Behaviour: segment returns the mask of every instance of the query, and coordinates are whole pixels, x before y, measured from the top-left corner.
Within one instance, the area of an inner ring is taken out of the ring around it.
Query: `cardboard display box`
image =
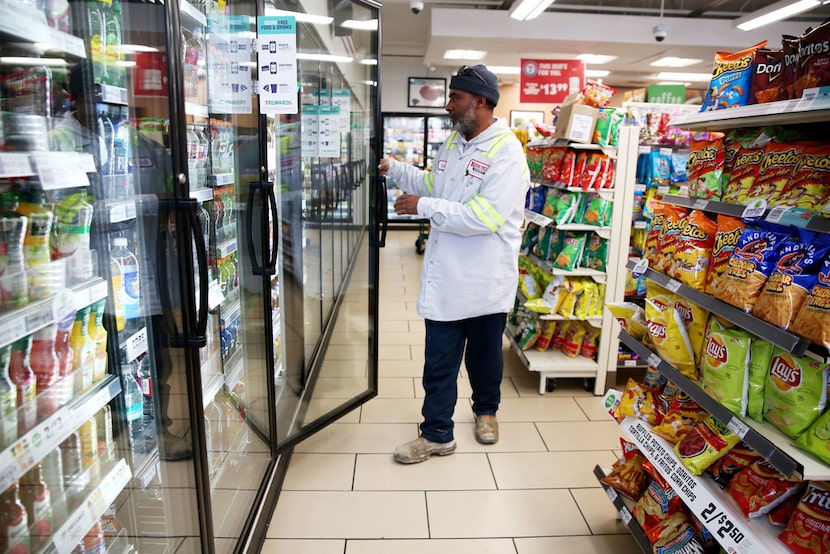
[[[554,138],[561,139],[566,139],[571,141],[581,143],[591,143],[593,134],[599,111],[597,108],[580,104],[568,104],[562,106],[559,113],[554,134]]]

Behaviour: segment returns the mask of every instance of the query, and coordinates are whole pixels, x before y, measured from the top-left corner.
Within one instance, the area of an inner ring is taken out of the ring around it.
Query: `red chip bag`
[[[791,549],[795,554],[825,554],[830,553],[830,502],[830,482],[809,482],[784,532],[779,535],[779,539]]]
[[[790,496],[773,509],[767,514],[767,519],[771,525],[779,527],[786,527],[797,507],[800,501],[800,496],[795,494]]]
[[[720,200],[722,192],[722,173],[724,166],[724,136],[719,133],[706,133],[694,135],[691,141],[688,164],[688,180],[692,197]]]
[[[688,433],[701,421],[707,416],[707,412],[694,400],[685,393],[681,391],[676,394],[660,424],[656,425],[652,430],[655,434],[674,444],[680,440]]]
[[[828,56],[827,45],[830,40],[830,22],[826,22],[821,25],[807,32],[801,37],[798,50],[799,54],[796,73],[796,78],[793,89],[793,98],[801,98],[804,90],[817,87],[821,87],[830,84],[830,56]]]
[[[724,187],[722,201],[730,203],[747,203],[752,199],[751,194],[755,182],[760,173],[762,159],[764,152],[764,147],[755,145],[751,143],[741,143],[737,153],[732,161],[732,166],[728,181]]]
[[[752,450],[741,443],[733,448],[731,451],[711,465],[706,471],[719,486],[724,489],[735,475],[749,466],[761,457],[758,453]]]
[[[609,474],[599,481],[612,487],[620,493],[634,500],[638,499],[642,494],[646,486],[646,474],[643,468],[643,464],[646,460],[642,453],[631,443],[620,439],[623,447],[623,457],[621,462],[615,466]]]
[[[652,480],[634,507],[633,514],[645,533],[647,534],[659,523],[674,514],[683,510],[683,504],[675,491],[665,481],[661,480]]]
[[[727,486],[727,491],[737,503],[746,518],[760,517],[773,509],[790,496],[799,492],[801,488],[801,481],[784,477],[765,460],[760,459],[733,477]]]
[[[749,104],[774,102],[780,99],[781,91],[781,84],[783,80],[782,65],[784,54],[783,50],[772,50],[760,47],[755,53],[753,73],[751,83]]]

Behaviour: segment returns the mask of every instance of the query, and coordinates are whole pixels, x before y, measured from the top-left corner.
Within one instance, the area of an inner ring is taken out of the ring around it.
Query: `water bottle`
[[[140,270],[138,261],[136,257],[128,248],[128,242],[126,238],[122,237],[117,237],[113,239],[113,249],[111,253],[112,259],[116,260],[120,266],[122,279],[122,285],[124,293],[122,297],[124,314],[127,321],[136,319],[141,316],[140,297]]]
[[[143,426],[143,417],[144,413],[142,392],[133,374],[134,364],[124,364],[121,366],[122,374],[122,381],[123,395],[125,410],[125,419],[128,437],[131,448],[141,451],[144,445]]]
[[[154,408],[153,399],[154,387],[152,379],[151,365],[149,355],[144,355],[139,362],[137,372],[137,381],[141,390],[143,398],[143,413],[145,425],[152,425],[152,420],[154,416]]]
[[[114,173],[114,164],[113,162],[115,130],[111,119],[105,111],[100,111],[97,117],[100,134],[99,143],[100,158],[101,166],[105,175],[110,175]]]
[[[185,97],[188,102],[199,102],[199,85],[200,81],[199,76],[200,68],[204,67],[206,63],[205,59],[206,53],[205,45],[202,39],[202,27],[195,27],[189,40],[185,43],[184,66],[184,79]]]

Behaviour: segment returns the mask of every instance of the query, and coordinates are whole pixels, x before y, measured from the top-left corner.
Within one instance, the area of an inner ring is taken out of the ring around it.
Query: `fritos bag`
[[[711,319],[705,343],[705,351],[702,361],[702,387],[707,394],[715,399],[730,411],[742,418],[745,414],[747,405],[748,383],[748,373],[750,358],[750,335],[741,329],[729,330],[721,328],[715,319]]]
[[[755,53],[753,73],[750,91],[749,104],[774,102],[780,99],[781,91],[781,84],[783,80],[782,69],[783,51],[759,48]]]
[[[801,98],[804,90],[817,87],[821,87],[830,84],[830,58],[826,46],[830,36],[830,23],[826,22],[807,32],[801,37],[798,51],[799,53],[796,72],[796,78],[793,89],[793,98]]]
[[[791,331],[813,342],[830,349],[830,257],[826,257],[813,285],[810,289],[810,294],[798,312],[790,327]]]
[[[827,530],[830,525],[830,482],[809,482],[785,530],[779,535],[779,539],[796,554],[825,554],[830,553],[830,534]]]
[[[755,53],[756,49],[766,47],[767,41],[763,41],[745,50],[734,53],[720,52],[716,53],[712,79],[700,111],[710,111],[747,105],[752,78]]]
[[[797,315],[816,279],[816,275],[821,264],[827,256],[830,245],[818,235],[804,230],[799,230],[799,239],[785,242],[780,251],[780,256],[775,269],[766,282],[762,291],[753,308],[753,315],[784,329],[788,329],[792,321]]]
[[[716,200],[720,200],[722,192],[721,182],[724,163],[723,135],[718,133],[701,133],[693,136],[690,147],[688,166],[688,179],[691,197]]]
[[[801,490],[800,482],[796,478],[788,479],[775,470],[766,460],[759,459],[733,477],[727,486],[727,491],[737,503],[746,518],[753,518],[763,516],[789,497]]]
[[[693,379],[698,375],[693,350],[682,318],[672,304],[661,310],[654,301],[646,299],[646,325],[652,341],[659,355],[684,375]]]
[[[712,260],[707,277],[705,288],[705,292],[709,294],[714,294],[715,286],[727,268],[729,259],[737,246],[746,225],[741,219],[723,214],[718,214],[717,219],[717,227],[714,236],[712,251]]]
[[[735,250],[729,260],[726,271],[718,282],[715,291],[716,297],[746,312],[750,313],[768,277],[775,266],[779,249],[789,235],[776,226],[763,225],[759,227],[746,227]]]
[[[677,242],[675,256],[675,277],[685,284],[699,291],[704,291],[710,267],[712,253],[717,225],[700,210],[693,210],[689,215]]]
[[[685,226],[689,211],[683,207],[665,204],[663,208],[664,214],[664,218],[659,238],[659,250],[658,265],[651,267],[671,277],[675,276],[676,265],[675,254],[680,236],[682,231]]]
[[[723,456],[740,441],[740,437],[732,432],[711,415],[700,422],[675,445],[674,452],[688,471],[694,475],[701,475],[710,465]]]
[[[808,429],[818,418],[826,406],[828,369],[829,365],[819,362],[807,357],[798,358],[776,346],[772,359],[765,387],[764,418],[791,438],[795,438]]]

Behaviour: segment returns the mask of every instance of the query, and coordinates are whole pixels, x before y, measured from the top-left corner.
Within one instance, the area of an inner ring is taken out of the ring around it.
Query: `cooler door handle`
[[[249,257],[251,262],[252,274],[262,276],[264,269],[257,259],[256,251],[254,246],[253,231],[254,200],[257,192],[262,189],[262,183],[258,181],[253,181],[249,183],[249,191],[247,200],[246,221],[246,231],[248,246]]]
[[[280,231],[280,223],[278,213],[276,196],[275,191],[275,186],[273,182],[268,182],[265,186],[267,194],[267,201],[271,211],[272,233],[272,241],[270,257],[265,272],[268,275],[275,275],[277,271],[277,260]],[[263,214],[263,232],[268,233],[268,220]]]

